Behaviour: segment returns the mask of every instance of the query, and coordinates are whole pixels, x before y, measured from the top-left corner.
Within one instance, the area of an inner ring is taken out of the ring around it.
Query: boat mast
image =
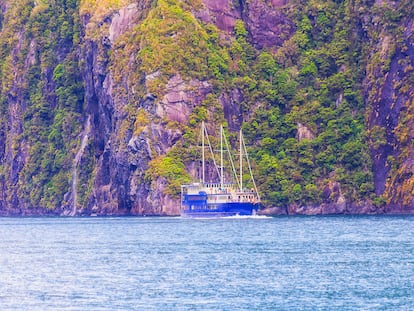
[[[220,129],[220,188],[223,188],[224,181],[223,168],[223,127],[221,124]]]
[[[204,138],[205,130],[205,125],[203,120],[202,123],[201,129],[202,139],[202,183],[204,186],[205,180],[205,140],[204,142],[205,136]]]
[[[243,190],[243,175],[242,177],[243,165],[242,148],[242,131],[240,127],[239,140],[239,156],[240,174],[240,192],[244,191]]]

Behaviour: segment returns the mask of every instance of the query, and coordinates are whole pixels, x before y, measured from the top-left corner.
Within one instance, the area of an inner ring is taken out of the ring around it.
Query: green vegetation
[[[76,43],[79,37],[78,4],[77,0],[65,1],[59,0],[51,2],[39,1],[34,6],[33,1],[12,1],[12,8],[7,11],[0,39],[2,58],[0,79],[2,83],[0,98],[2,112],[13,107],[22,109],[20,114],[11,111],[15,118],[21,118],[22,128],[8,134],[8,139],[13,140],[16,158],[21,151],[27,156],[27,161],[22,168],[17,186],[19,199],[27,205],[33,207],[44,207],[52,209],[62,206],[64,194],[70,189],[72,163],[76,146],[76,142],[81,126],[83,107],[83,84],[78,63]],[[15,97],[23,99],[23,103],[14,102],[10,95],[16,91]],[[1,119],[3,129],[7,120]],[[21,77],[13,81],[15,73]],[[18,45],[20,49],[13,49]],[[4,113],[2,117],[10,114]]]
[[[260,142],[252,151],[257,164],[258,182],[267,202],[276,205],[322,203],[322,188],[330,181],[338,181],[348,200],[357,201],[369,198],[373,190],[371,163],[364,126],[364,107],[361,96],[361,79],[363,67],[355,55],[361,54],[359,38],[353,38],[352,32],[355,27],[350,21],[352,16],[349,16],[350,3],[346,1],[340,2],[327,1],[323,3],[308,2],[301,10],[297,10],[292,17],[297,23],[297,32],[284,45],[295,52],[283,57],[284,62],[277,62],[266,52],[259,53],[254,61],[253,71],[248,73],[249,77],[255,76],[258,83],[259,98],[268,99],[261,104],[265,109],[256,112],[252,122],[246,123],[244,127],[250,141]],[[315,138],[298,141],[297,136],[298,123],[305,125],[308,130],[315,134]],[[254,92],[244,92],[245,97],[250,98]]]
[[[389,70],[390,58],[396,53],[394,44],[371,56],[359,23],[366,13],[378,16],[380,22],[391,35],[402,36],[396,29],[403,15],[402,10],[410,10],[411,6],[405,2],[396,10],[384,4],[381,8],[375,6],[371,9],[365,1],[292,2],[289,17],[296,22],[296,32],[277,50],[257,50],[250,42],[250,35],[241,19],[235,23],[233,39],[226,41],[214,25],[201,23],[193,16],[190,1],[160,0],[149,13],[143,23],[137,26],[131,39],[122,38],[118,43],[121,48],[128,51],[113,53],[116,60],[120,55],[136,55],[134,71],[155,75],[147,84],[148,89],[159,97],[163,95],[167,81],[174,75],[179,74],[185,79],[195,78],[209,81],[215,88],[201,106],[194,109],[188,126],[183,128],[185,141],[176,143],[169,155],[179,162],[189,163],[196,152],[190,147],[196,143],[198,125],[202,119],[213,124],[224,121],[223,111],[216,106],[220,95],[237,90],[242,94],[243,101],[240,108],[245,122],[243,127],[248,141],[255,143],[250,148],[259,187],[267,204],[286,206],[291,203],[306,204],[317,204],[323,201],[322,191],[331,182],[339,182],[347,201],[363,201],[371,198],[378,207],[384,204],[384,197],[375,196],[369,146],[375,149],[387,144],[384,127],[374,127],[369,131],[365,125],[366,103],[362,97],[362,83],[365,76],[365,68],[381,68],[382,74]],[[311,139],[298,140],[298,123],[313,135]],[[137,115],[137,123],[141,122],[142,116]],[[129,85],[134,85],[138,79],[133,79]],[[154,171],[153,164],[148,173]]]
[[[165,154],[150,145],[151,161],[145,174],[145,182],[152,183],[163,177],[166,182],[165,194],[177,196],[181,184],[191,180],[185,168],[194,160],[200,121],[206,121],[210,128],[225,121],[223,108],[219,101],[226,97],[233,103],[230,118],[241,118],[259,189],[268,205],[286,206],[290,204],[318,204],[324,201],[324,189],[337,182],[347,200],[356,202],[371,199],[376,206],[382,206],[392,197],[397,197],[408,204],[414,190],[414,180],[405,161],[411,154],[413,102],[407,102],[398,127],[393,133],[402,149],[400,155],[389,157],[387,162],[394,177],[387,183],[400,185],[401,192],[388,192],[383,196],[375,196],[370,152],[381,149],[389,143],[387,129],[380,125],[366,126],[367,112],[378,96],[376,87],[382,84],[392,65],[393,57],[410,49],[403,44],[404,33],[401,24],[406,14],[413,12],[413,4],[405,0],[394,6],[385,2],[378,6],[364,0],[290,1],[282,10],[296,24],[295,32],[279,47],[259,49],[253,46],[249,30],[242,20],[236,21],[233,34],[223,33],[213,24],[201,22],[194,14],[203,6],[200,0],[160,0],[147,2],[148,7],[139,12],[139,22],[109,44],[104,42],[107,38],[112,12],[133,2],[128,0],[71,0],[39,1],[17,0],[8,2],[7,10],[0,12],[0,181],[7,190],[7,200],[15,195],[27,206],[55,209],[65,204],[64,197],[71,187],[73,159],[80,145],[80,136],[85,116],[82,65],[79,55],[85,37],[97,46],[97,65],[110,74],[112,98],[117,114],[113,121],[114,135],[112,145],[120,154],[125,152],[130,136],[147,135],[146,130],[150,124],[161,123],[165,128],[179,130],[184,139],[175,141]],[[193,107],[188,124],[181,124],[153,114],[158,107],[142,107],[143,99],[149,93],[159,101],[165,94],[168,81],[177,74],[187,83],[194,79],[208,83],[213,90],[200,105]],[[98,156],[91,141],[82,158],[77,192],[79,205],[86,206],[91,192]],[[393,81],[393,87],[404,94],[414,82],[414,70],[408,55],[399,59],[400,64],[406,64],[403,80]],[[81,32],[80,16],[90,18]],[[372,86],[363,94],[363,79]],[[299,128],[307,135],[299,140]],[[373,23],[364,22],[367,16],[373,18]],[[231,140],[235,144],[235,134],[230,132]],[[238,99],[231,98],[236,92]]]
[[[151,11],[143,23],[136,28],[137,35],[135,44],[139,45],[140,49],[137,56],[141,65],[139,69],[148,74],[160,71],[160,75],[149,83],[149,91],[157,95],[161,94],[166,82],[174,75],[179,73],[183,76],[205,80],[213,77],[221,80],[228,65],[228,55],[225,49],[217,44],[218,38],[218,30],[212,25],[205,27],[192,15],[190,5],[182,1],[176,0],[159,0],[156,7]]]
[[[189,182],[191,177],[186,173],[184,163],[177,161],[177,157],[172,157],[168,155],[162,155],[149,162],[149,167],[145,175],[146,180],[151,182],[157,178],[162,177],[166,179],[167,185],[164,194],[168,194],[174,196],[172,197],[177,197],[181,190],[181,185]]]
[[[251,146],[250,152],[255,162],[255,169],[260,190],[266,203],[277,205],[322,203],[322,188],[330,181],[339,181],[347,199],[357,201],[369,198],[373,191],[371,164],[364,125],[364,104],[361,96],[363,69],[359,57],[361,42],[353,36],[354,25],[350,21],[349,11],[350,5],[347,1],[338,3],[331,1],[321,4],[310,2],[290,17],[297,22],[297,31],[276,54],[267,50],[258,51],[249,42],[249,35],[242,20],[235,24],[235,37],[229,46],[220,40],[214,27],[199,23],[175,1],[160,1],[141,28],[152,30],[144,33],[145,43],[140,53],[146,72],[162,71],[158,79],[165,79],[161,87],[170,76],[178,72],[184,76],[210,80],[215,88],[206,106],[195,108],[188,130],[196,132],[200,120],[216,122],[211,99],[222,93],[237,89],[242,93],[244,100],[241,107],[243,114],[251,116],[243,126],[248,141],[257,143]],[[302,124],[316,135],[314,139],[297,141],[297,123]],[[192,48],[186,39],[173,41],[169,38],[178,34],[183,38],[191,38],[194,34],[199,38],[196,44],[203,49]],[[159,26],[156,15],[180,17],[179,22],[172,24],[168,17],[160,21],[170,24],[170,29]],[[191,152],[184,149],[189,146],[177,144],[177,158],[188,159]],[[197,135],[186,132],[185,138],[193,143]],[[290,54],[279,55],[285,49],[290,49]],[[196,67],[190,60],[196,60]]]

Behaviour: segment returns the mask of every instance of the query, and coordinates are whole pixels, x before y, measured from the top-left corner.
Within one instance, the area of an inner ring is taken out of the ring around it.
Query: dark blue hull
[[[200,218],[209,217],[217,217],[240,216],[248,216],[255,215],[258,209],[258,205],[250,202],[226,202],[228,203],[214,204],[207,204],[203,206],[194,206],[194,205],[190,208],[186,208],[181,211],[181,215],[185,217],[202,217]]]

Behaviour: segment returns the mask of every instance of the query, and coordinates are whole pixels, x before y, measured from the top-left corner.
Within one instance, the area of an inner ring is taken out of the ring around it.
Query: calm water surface
[[[195,220],[175,218],[0,218],[0,310],[414,310],[414,217],[284,217],[276,218]]]

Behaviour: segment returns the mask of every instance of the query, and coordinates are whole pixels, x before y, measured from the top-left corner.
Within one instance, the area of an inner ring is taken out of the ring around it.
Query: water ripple
[[[280,218],[195,220],[171,218],[0,218],[0,301],[2,310],[413,310],[414,303],[414,217],[281,217]]]

